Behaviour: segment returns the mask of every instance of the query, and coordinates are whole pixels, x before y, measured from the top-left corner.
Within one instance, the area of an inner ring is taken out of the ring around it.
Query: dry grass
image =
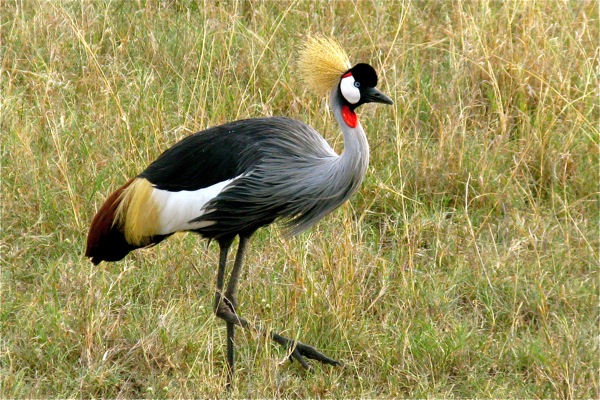
[[[224,326],[211,312],[217,251],[190,235],[170,240],[153,249],[136,252],[122,262],[94,267],[82,256],[87,228],[95,211],[107,195],[181,137],[211,125],[249,116],[287,115],[314,125],[341,151],[341,138],[324,102],[307,92],[294,74],[295,50],[306,32],[334,34],[354,61],[371,61],[380,72],[381,88],[397,102],[394,107],[365,106],[360,113],[372,147],[371,169],[360,193],[310,232],[292,240],[282,238],[276,227],[263,230],[255,237],[240,292],[241,313],[316,346],[345,363],[343,368],[318,367],[311,375],[288,363],[281,349],[250,334],[238,334],[238,372],[233,397],[599,397],[598,231],[599,213],[598,7],[596,2],[469,2],[248,2],[138,1],[88,2],[16,0],[1,4],[1,261],[2,397],[214,397],[224,395]]]

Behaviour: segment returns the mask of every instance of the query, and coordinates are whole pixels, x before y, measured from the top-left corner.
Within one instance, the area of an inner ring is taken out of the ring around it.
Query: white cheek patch
[[[341,79],[340,85],[340,89],[343,96],[350,104],[357,104],[360,100],[360,92],[359,88],[355,87],[355,79],[351,74]]]

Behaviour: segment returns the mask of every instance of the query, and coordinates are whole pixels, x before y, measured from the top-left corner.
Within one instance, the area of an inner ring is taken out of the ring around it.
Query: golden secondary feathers
[[[120,197],[120,202],[116,210],[113,223],[122,227],[127,242],[134,245],[145,245],[148,238],[157,234],[158,208],[152,198],[153,187],[149,181],[143,178],[136,178],[123,192]]]
[[[298,74],[310,90],[318,94],[322,94],[331,91],[339,82],[342,76],[351,66],[348,56],[335,39],[322,36],[309,36],[304,44],[300,47],[299,54],[299,59],[297,64]]]

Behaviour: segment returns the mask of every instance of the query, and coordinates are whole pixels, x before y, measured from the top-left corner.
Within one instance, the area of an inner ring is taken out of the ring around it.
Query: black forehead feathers
[[[373,67],[368,64],[364,63],[359,63],[350,69],[349,72],[351,72],[355,80],[358,81],[363,85],[370,87],[376,87],[378,80],[376,72]]]

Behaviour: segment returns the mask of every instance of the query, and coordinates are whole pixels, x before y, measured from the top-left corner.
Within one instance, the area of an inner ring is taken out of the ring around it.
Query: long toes
[[[325,355],[317,350],[313,347],[290,339],[275,333],[271,333],[271,338],[276,342],[290,350],[290,360],[296,360],[305,368],[309,369],[310,367],[303,357],[316,360],[322,363],[336,366],[341,365],[339,362]]]
[[[341,365],[339,362],[327,356],[314,348],[314,347],[300,343],[298,342],[295,350],[299,352],[304,357],[316,360],[322,363],[337,366]]]
[[[312,371],[312,366],[310,366],[302,356],[296,347],[291,353],[290,352],[289,358],[292,363],[296,359],[302,366],[304,368],[307,370]]]

